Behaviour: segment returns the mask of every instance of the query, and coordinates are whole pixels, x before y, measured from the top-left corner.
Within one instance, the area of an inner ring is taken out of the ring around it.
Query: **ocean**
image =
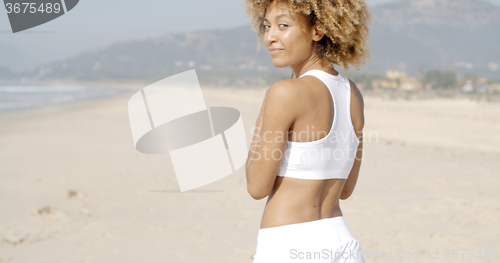
[[[107,97],[131,91],[122,89],[80,85],[56,85],[34,84],[0,84],[0,112],[22,111],[36,108],[46,106],[67,103],[78,101]]]

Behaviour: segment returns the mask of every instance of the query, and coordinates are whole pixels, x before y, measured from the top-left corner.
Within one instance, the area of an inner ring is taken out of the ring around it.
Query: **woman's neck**
[[[321,64],[320,62],[309,65],[305,65],[299,69],[294,69],[293,71],[295,75],[295,79],[299,77],[306,72],[310,70],[321,70],[326,72],[332,75],[338,75],[339,73],[334,69],[333,64],[330,68],[328,65]]]

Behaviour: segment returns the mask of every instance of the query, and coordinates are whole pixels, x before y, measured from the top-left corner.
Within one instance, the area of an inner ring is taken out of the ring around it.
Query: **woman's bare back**
[[[342,191],[348,179],[311,180],[277,176],[275,183],[266,203],[260,227],[264,228],[334,217],[342,215],[339,203]],[[332,125],[334,113],[333,101],[326,85],[317,78],[310,76],[288,80],[295,84],[294,88],[300,89],[301,96],[296,105],[301,108],[302,115],[298,117],[289,130],[289,141],[305,142],[318,140],[326,136]],[[362,110],[362,102],[361,93],[351,81],[351,117],[356,134],[360,134],[362,127],[359,123],[363,121]],[[356,158],[353,167],[357,167],[355,177],[361,161]],[[339,74],[333,71],[329,74],[335,75]]]

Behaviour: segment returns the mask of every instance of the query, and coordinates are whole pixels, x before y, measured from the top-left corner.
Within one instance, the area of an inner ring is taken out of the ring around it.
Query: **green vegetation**
[[[426,71],[423,76],[423,80],[422,81],[424,86],[428,84],[432,85],[433,89],[445,89],[454,88],[457,83],[457,80],[456,73],[452,71],[441,71],[436,69],[432,69],[427,71]]]
[[[500,84],[500,78],[495,78],[497,79],[488,79],[488,83],[491,84]]]

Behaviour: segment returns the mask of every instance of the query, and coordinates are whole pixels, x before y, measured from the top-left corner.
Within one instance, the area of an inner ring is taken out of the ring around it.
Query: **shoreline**
[[[470,100],[478,102],[495,103],[500,103],[500,93],[494,92],[476,93],[478,92],[465,93],[455,89],[439,89],[416,91],[418,90],[367,90],[359,89],[364,97],[380,97],[389,100],[406,100],[404,101],[446,99],[455,100]],[[34,85],[38,84],[47,85],[63,85],[90,86],[104,88],[132,90],[139,90],[155,82],[156,81],[138,80],[113,80],[95,81],[57,80],[44,80],[38,81],[31,80],[27,81],[22,81],[0,82],[0,86],[5,84],[28,85]],[[200,83],[201,89],[230,90],[267,90],[272,84],[264,85],[245,85],[241,86],[235,85],[219,86]]]
[[[98,82],[92,83],[64,83],[48,82],[46,83],[16,83],[18,84],[29,85],[33,84],[34,85],[73,85],[97,87],[104,89],[119,89],[122,91],[116,94],[100,96],[98,97],[78,99],[66,102],[43,105],[25,108],[21,108],[13,110],[0,110],[0,116],[5,115],[10,115],[18,113],[25,113],[37,111],[51,111],[68,107],[73,104],[79,104],[96,100],[101,100],[114,97],[127,95],[131,96],[136,92],[152,83],[102,83]],[[254,92],[256,94],[265,94],[266,87],[256,86],[241,87],[233,86],[205,86],[201,85],[202,92],[210,94],[214,91],[225,91],[231,93],[235,91],[241,91],[246,90],[250,92]],[[0,88],[3,85],[10,85],[9,84],[0,84]]]

